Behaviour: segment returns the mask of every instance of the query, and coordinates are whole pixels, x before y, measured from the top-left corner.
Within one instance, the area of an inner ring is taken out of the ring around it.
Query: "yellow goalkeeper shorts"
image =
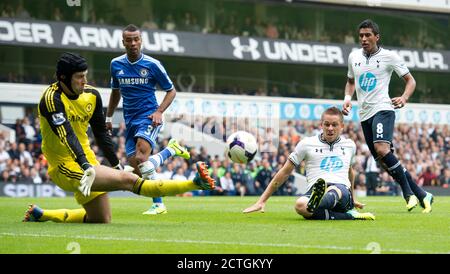
[[[74,192],[74,196],[77,202],[81,205],[83,205],[91,201],[100,195],[101,195],[107,192],[91,192],[89,196],[85,196],[77,189],[80,185],[80,181],[84,173],[84,172],[76,162],[68,162],[64,163],[60,163],[55,167],[49,169],[49,174],[52,181],[58,186],[65,191]],[[96,162],[96,163],[92,165],[97,165],[100,163]]]

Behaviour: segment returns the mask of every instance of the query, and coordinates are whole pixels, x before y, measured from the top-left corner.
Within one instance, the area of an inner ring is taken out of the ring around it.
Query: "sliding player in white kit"
[[[416,207],[418,203],[424,208],[423,213],[430,213],[432,209],[433,195],[425,191],[416,184],[408,172],[393,153],[393,147],[392,143],[395,119],[395,109],[404,107],[407,101],[414,91],[416,82],[401,58],[392,51],[379,47],[377,43],[380,39],[379,28],[375,22],[368,19],[359,24],[359,38],[362,49],[351,52],[348,59],[348,79],[345,88],[345,97],[343,107],[343,114],[348,115],[352,107],[351,98],[356,88],[358,103],[360,110],[361,126],[368,146],[373,156],[378,162],[394,179],[401,187],[408,212]],[[390,99],[389,94],[389,85],[391,77],[393,71],[406,82],[403,95]]]
[[[354,200],[353,193],[354,172],[352,166],[356,152],[356,144],[351,140],[340,135],[344,127],[343,115],[337,107],[330,107],[322,113],[321,121],[322,133],[316,136],[308,137],[300,141],[283,166],[274,177],[258,201],[253,205],[242,212],[247,213],[258,211],[264,212],[265,204],[270,197],[288,178],[294,169],[300,165],[303,160],[305,161],[306,177],[308,183],[307,192],[296,200],[295,211],[306,219],[319,220],[375,220],[375,216],[371,213],[364,213],[358,212],[354,208],[363,208],[364,205]]]

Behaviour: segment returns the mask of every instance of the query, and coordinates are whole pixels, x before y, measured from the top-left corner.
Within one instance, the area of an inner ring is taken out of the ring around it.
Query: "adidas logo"
[[[124,71],[122,70],[121,69],[118,73],[118,75],[124,75]]]

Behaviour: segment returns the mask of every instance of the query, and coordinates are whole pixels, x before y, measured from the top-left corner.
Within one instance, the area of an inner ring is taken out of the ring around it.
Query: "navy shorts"
[[[341,191],[342,195],[341,199],[338,202],[332,210],[338,212],[342,212],[344,213],[354,208],[353,198],[350,189],[346,186],[342,184],[327,183],[327,188],[331,186],[335,186],[336,187]],[[312,186],[305,194],[301,195],[310,198],[312,190]]]
[[[384,110],[377,113],[369,119],[361,122],[363,133],[367,144],[374,158],[377,159],[378,156],[375,150],[374,143],[381,142],[389,143],[392,151],[393,147],[392,143],[394,127],[395,119],[395,111],[388,111]]]
[[[147,141],[151,145],[152,149],[155,147],[157,138],[162,125],[155,127],[152,126],[152,121],[149,119],[144,119],[138,124],[127,125],[126,132],[126,142],[125,144],[127,157],[133,156],[136,152],[136,148],[137,138],[141,138]]]

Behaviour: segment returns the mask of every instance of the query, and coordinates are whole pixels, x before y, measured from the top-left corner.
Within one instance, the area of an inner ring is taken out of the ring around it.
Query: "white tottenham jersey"
[[[395,52],[381,48],[377,52],[368,56],[363,53],[363,49],[356,50],[350,53],[348,60],[348,70],[347,77],[355,80],[358,103],[360,108],[360,116],[362,122],[370,118],[378,112],[382,110],[394,110],[389,95],[389,87],[392,71],[395,71],[400,78],[410,73],[404,62]]]
[[[321,139],[321,133],[319,135],[305,138],[297,144],[294,151],[289,156],[289,160],[298,167],[303,159],[305,162],[306,178],[308,183],[307,190],[320,178],[324,179],[328,183],[343,184],[350,188],[351,184],[348,173],[351,166],[354,162],[354,157],[356,153],[356,146],[353,140],[340,136],[335,142],[330,144]]]

